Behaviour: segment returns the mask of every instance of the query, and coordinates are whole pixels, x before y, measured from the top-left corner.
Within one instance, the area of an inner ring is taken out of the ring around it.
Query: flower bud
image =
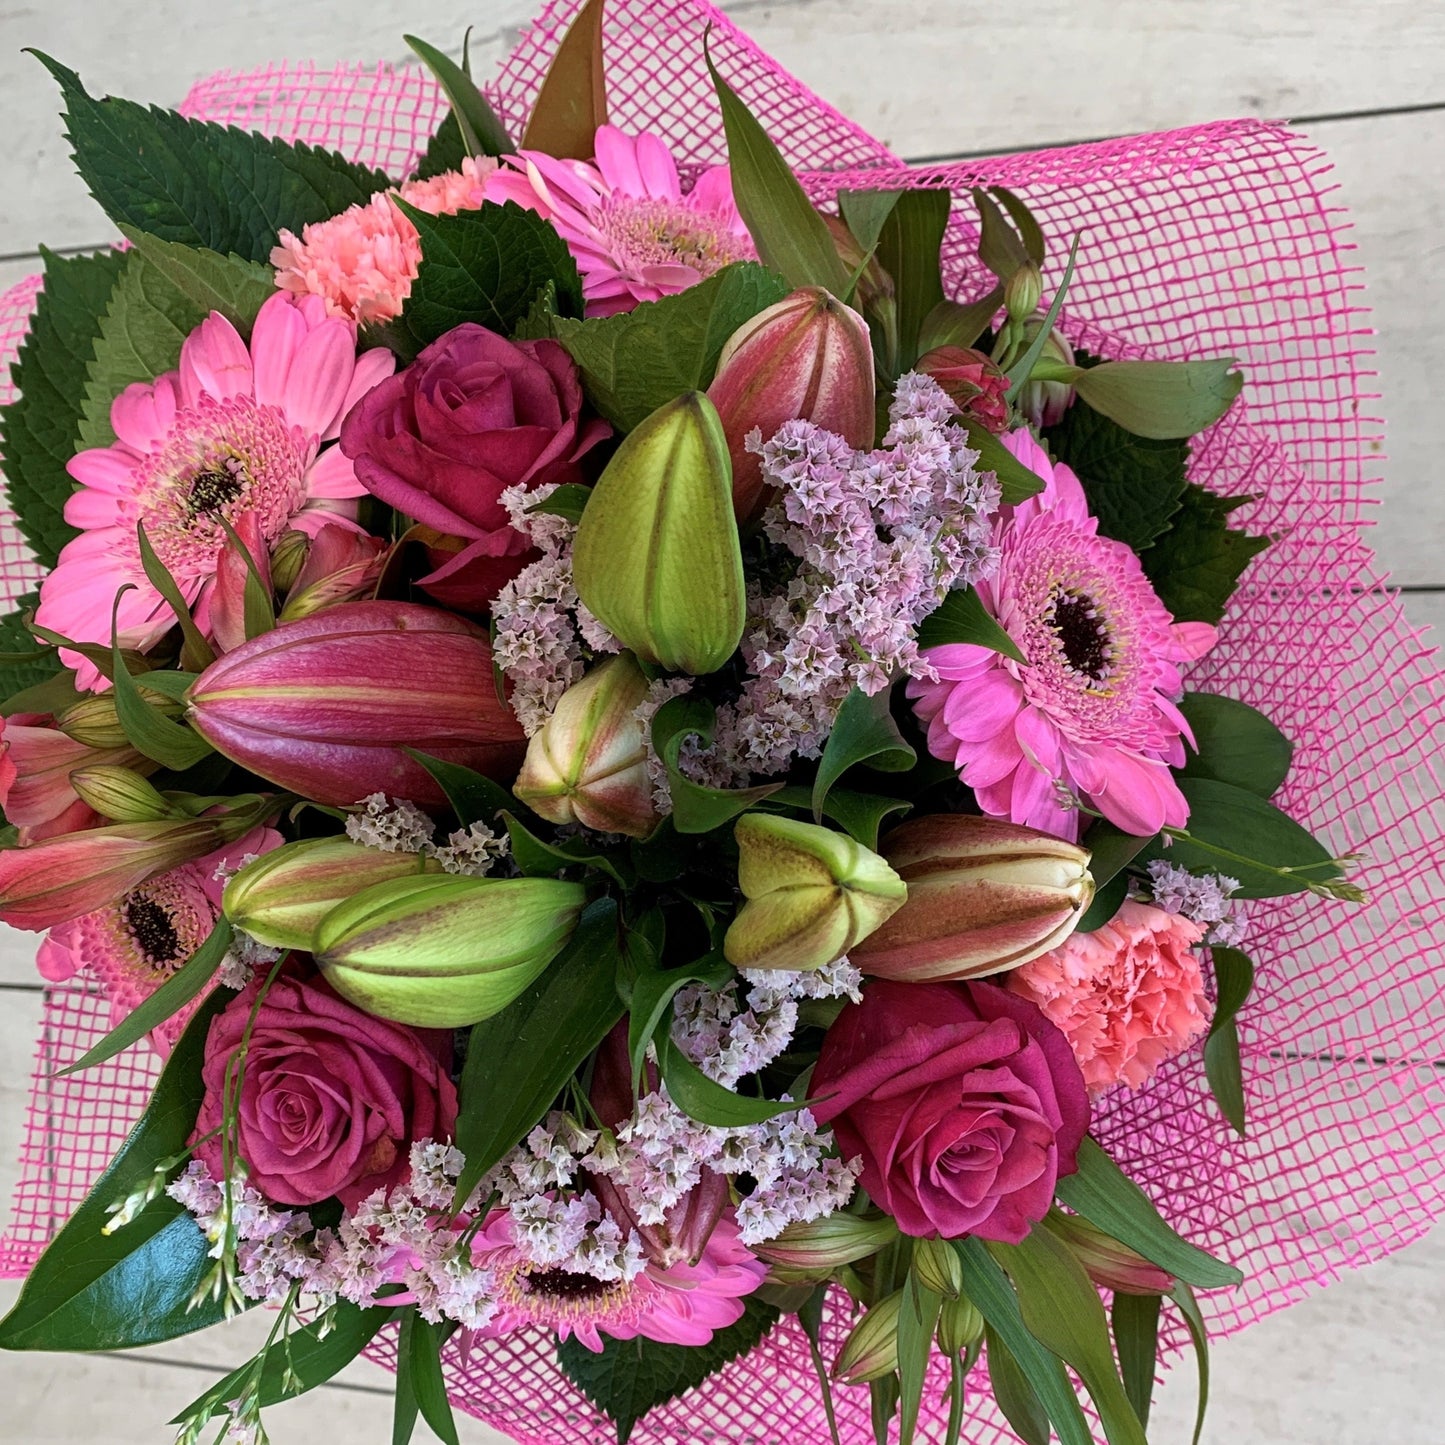
[[[692,391],[658,408],[627,435],[595,484],[576,532],[573,561],[575,587],[584,605],[637,656],[672,671],[701,675],[715,671],[729,661],[740,641],[746,616],[741,548],[731,503],[731,469],[726,438],[713,403],[701,393]]]
[[[1037,266],[1030,262],[1019,266],[1007,280],[1004,289],[1004,304],[1010,318],[1019,321],[1027,320],[1038,309],[1042,293],[1042,282],[1040,272]]]
[[[833,1365],[832,1377],[844,1384],[861,1384],[886,1377],[898,1368],[897,1330],[903,1293],[900,1289],[872,1305],[855,1325]]]
[[[445,794],[422,765],[408,756],[408,747],[509,781],[523,754],[523,734],[509,708],[496,695],[490,645],[483,631],[452,614],[406,602],[366,601],[343,604],[277,628],[242,644],[206,669],[188,691],[190,725],[219,752],[259,776],[315,802],[343,807],[377,791],[433,807],[445,806]]]
[[[312,538],[306,533],[294,528],[283,532],[271,552],[271,568],[273,581],[277,589],[283,594],[289,592],[296,580],[309,554]]]
[[[1088,851],[1044,833],[997,819],[942,813],[913,819],[893,830],[884,841],[884,854],[908,886],[907,903],[868,939],[850,951],[850,958],[865,974],[914,982],[974,978],[1011,969],[1057,946],[1072,933],[1095,893]]]
[[[1170,1274],[1084,1219],[1054,1209],[1047,1217],[1046,1224],[1049,1231],[1062,1240],[1096,1286],[1127,1294],[1165,1294],[1174,1288],[1176,1282]]]
[[[544,726],[531,737],[524,763],[512,792],[542,817],[556,824],[577,823],[595,830],[645,838],[658,823],[647,766],[647,734],[634,713],[647,696],[648,682],[633,656],[625,651],[595,667],[564,693]]]
[[[103,817],[122,823],[154,821],[180,816],[179,810],[156,790],[147,779],[125,767],[99,765],[77,769],[70,774],[70,785],[82,801]]]
[[[724,942],[725,957],[738,968],[800,970],[820,968],[850,952],[903,905],[908,890],[898,875],[883,859],[844,833],[771,814],[749,813],[739,819],[734,830],[739,849],[739,886],[747,901],[729,926]]]
[[[1004,432],[1008,422],[1008,406],[1004,398],[1010,382],[987,355],[975,349],[941,345],[920,358],[914,367],[934,379],[965,416],[975,418],[996,434]]]
[[[830,233],[836,253],[850,276],[858,275],[854,297],[859,306],[865,310],[880,305],[891,305],[895,298],[895,286],[892,278],[876,258],[876,254],[865,259],[866,254],[848,226],[840,217],[824,215],[823,219]]]
[[[392,879],[443,873],[437,860],[416,853],[386,852],[365,846],[341,835],[292,842],[265,854],[239,870],[226,884],[222,902],[225,914],[234,925],[259,942],[272,947],[312,951],[317,926],[333,908],[367,888]]]
[[[246,597],[248,590],[258,584],[268,613],[267,622],[271,620],[273,589],[269,554],[261,521],[255,511],[248,510],[235,517],[232,531],[217,557],[215,581],[210,598],[210,635],[219,651],[228,652],[244,644],[248,634],[247,619]]]
[[[497,879],[444,875],[395,879],[365,889],[329,912],[315,931],[314,948],[317,963],[336,992],[361,1009],[382,1018],[419,1027],[452,1028],[473,1024],[500,1011],[543,971],[570,938],[586,897],[581,884],[546,878]]]
[[[952,1299],[958,1296],[963,1286],[962,1266],[956,1251],[949,1242],[935,1238],[921,1238],[915,1241],[911,1267],[922,1285],[947,1299]]]
[[[321,527],[290,580],[289,594],[278,618],[283,623],[307,617],[325,608],[367,597],[372,593],[381,574],[384,544],[380,539],[354,532],[349,528],[331,522]]]
[[[74,741],[98,750],[126,749],[133,747],[118,719],[114,691],[104,693],[86,696],[56,716],[56,726]],[[180,702],[145,689],[143,695],[150,706],[170,719],[179,717],[184,707]]]
[[[875,424],[875,391],[873,351],[868,325],[860,315],[820,287],[804,287],[758,314],[737,330],[725,343],[708,396],[717,408],[732,459],[732,496],[740,525],[755,519],[769,499],[763,483],[761,456],[747,449],[746,439],[755,429],[767,441],[785,421],[800,418],[845,438],[855,449],[871,445]]]
[[[1030,379],[1021,387],[1015,400],[1019,412],[1036,427],[1050,427],[1058,424],[1074,401],[1075,391],[1073,385],[1058,381],[1043,381]],[[1076,364],[1074,354],[1069,342],[1056,330],[1052,330],[1045,343],[1039,358],[1068,366]],[[1024,330],[1024,347],[1030,345],[1042,326],[1042,317],[1027,321]]]
[[[820,1219],[789,1224],[779,1235],[754,1247],[754,1253],[771,1265],[770,1277],[784,1284],[826,1280],[838,1268],[873,1255],[898,1237],[897,1225],[890,1217],[880,1215],[869,1218],[839,1211]]]
[[[984,1320],[974,1304],[962,1293],[953,1298],[945,1298],[940,1310],[935,1337],[940,1350],[947,1357],[956,1358],[964,1354],[982,1338],[984,1330]]]

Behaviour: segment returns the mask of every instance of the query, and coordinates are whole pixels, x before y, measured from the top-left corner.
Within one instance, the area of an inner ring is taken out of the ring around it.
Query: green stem
[[[1302,877],[1300,868],[1268,864],[1234,852],[1192,835],[1188,830],[1166,826],[1160,830],[1163,835],[1175,840],[1184,841],[1221,859],[1282,878],[1317,896],[1348,901],[1363,901],[1364,895],[1358,887],[1342,880],[1335,882],[1318,882]],[[1330,859],[1331,866],[1341,867],[1346,860]],[[1319,868],[1321,864],[1309,864],[1302,867]]]

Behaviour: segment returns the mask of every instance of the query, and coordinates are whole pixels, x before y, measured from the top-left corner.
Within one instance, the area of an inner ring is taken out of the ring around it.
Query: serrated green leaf
[[[403,39],[429,69],[447,98],[467,155],[474,157],[494,157],[512,154],[515,149],[500,120],[467,71],[435,47],[415,36],[404,34]]]
[[[591,159],[595,150],[595,132],[608,121],[603,54],[604,0],[587,0],[562,38],[546,73],[522,140],[522,147],[560,158]]]
[[[1182,776],[1207,778],[1241,787],[1267,800],[1279,789],[1288,773],[1294,746],[1267,717],[1241,701],[1222,695],[1186,692],[1179,705],[1193,732],[1196,746],[1180,771]]]
[[[799,1101],[779,1103],[765,1098],[745,1097],[723,1087],[703,1073],[673,1042],[669,1032],[663,1030],[657,1036],[659,1068],[671,1098],[687,1115],[700,1123],[716,1127],[740,1127],[762,1122],[799,1109],[803,1104]]]
[[[415,174],[416,179],[428,179],[459,169],[469,153],[455,114],[449,110],[432,136],[418,161]],[[397,1398],[401,1402],[400,1389]],[[413,1402],[413,1424],[415,1419]]]
[[[892,362],[895,376],[909,369],[920,355],[919,341],[925,319],[945,300],[941,276],[940,248],[952,205],[949,190],[921,188],[904,191],[886,217],[878,240],[877,259],[893,281],[897,318],[896,332],[898,351]]]
[[[632,311],[580,321],[558,316],[550,322],[550,334],[566,348],[581,371],[584,389],[593,405],[622,432],[628,432],[659,407],[688,391],[705,390],[712,380],[722,348],[734,331],[789,292],[785,281],[761,265],[739,261],[679,294],[640,304]]]
[[[8,699],[25,690],[48,683],[61,673],[61,664],[52,649],[38,647],[33,635],[25,624],[25,615],[33,612],[39,601],[39,592],[30,592],[17,600],[15,610],[0,618],[0,651],[8,655],[7,660],[0,662],[0,698]]]
[[[879,771],[902,772],[911,768],[917,760],[917,753],[903,738],[891,714],[890,693],[887,689],[871,696],[854,687],[841,705],[822,755],[813,784],[812,801],[815,822],[821,822],[830,789],[851,767],[864,764]]]
[[[1172,518],[1168,530],[1140,555],[1141,564],[1163,603],[1177,621],[1220,622],[1241,576],[1251,559],[1269,545],[1271,540],[1227,527],[1226,517],[1247,499],[1219,497],[1193,482],[1183,492],[1178,512]]]
[[[1070,467],[1080,478],[1091,512],[1098,518],[1100,532],[1141,552],[1167,531],[1188,485],[1185,469],[1190,451],[1186,440],[1150,440],[1130,432],[1085,402],[1076,401],[1066,412],[1061,422],[1043,434],[1054,459]]]
[[[985,647],[1025,664],[1027,660],[1008,632],[987,612],[974,587],[967,587],[951,591],[939,606],[923,620],[918,630],[917,642],[920,648],[961,643]]]
[[[1247,954],[1232,948],[1216,946],[1210,949],[1216,984],[1216,1005],[1204,1049],[1206,1077],[1222,1113],[1239,1136],[1246,1136],[1246,1116],[1239,1043],[1236,1019],[1253,986],[1255,968]]]
[[[1148,361],[1104,362],[1080,371],[1073,381],[1078,397],[1138,437],[1161,439],[1188,438],[1216,423],[1224,414],[1242,389],[1243,376],[1232,369],[1237,363],[1233,357],[1188,362]]]
[[[715,733],[715,708],[704,699],[690,694],[670,699],[654,715],[651,731],[653,747],[665,765],[673,808],[669,823],[681,834],[701,834],[721,827],[759,801],[782,789],[782,782],[741,789],[719,789],[696,784],[682,774],[679,765],[680,749],[689,737],[697,737],[703,747],[710,743]]]
[[[653,1407],[687,1393],[734,1359],[752,1351],[778,1320],[778,1311],[754,1297],[745,1300],[743,1316],[735,1323],[715,1332],[706,1346],[687,1346],[663,1344],[640,1337],[634,1340],[618,1340],[604,1336],[601,1352],[591,1351],[574,1336],[558,1344],[558,1364],[569,1380],[617,1426],[620,1445],[626,1445],[634,1427]]]
[[[1147,1428],[1158,1361],[1158,1331],[1161,1301],[1160,1296],[1115,1293],[1111,1310],[1111,1326],[1117,1352],[1121,1376],[1127,1396],[1141,1425]]]

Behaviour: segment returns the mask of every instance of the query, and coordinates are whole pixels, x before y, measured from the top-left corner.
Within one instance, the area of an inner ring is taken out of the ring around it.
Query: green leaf
[[[1287,775],[1294,746],[1267,717],[1246,704],[1223,695],[1186,692],[1179,705],[1193,732],[1197,751],[1188,758],[1181,775],[1208,778],[1237,786],[1268,800],[1279,788]]]
[[[449,110],[432,136],[418,161],[415,173],[416,179],[428,179],[449,172],[459,170],[469,153],[455,114]],[[398,1386],[397,1401],[399,1416],[402,1409],[402,1391]],[[411,1407],[412,1417],[410,1423],[414,1429],[415,1409],[413,1401]],[[402,1428],[397,1424],[394,1429]]]
[[[897,317],[898,354],[894,360],[898,375],[912,366],[920,354],[919,341],[925,319],[945,300],[942,284],[940,250],[950,211],[951,195],[946,189],[921,188],[904,191],[886,218],[878,242],[877,259],[894,282]]]
[[[1003,304],[1003,289],[996,287],[979,300],[965,304],[946,299],[925,316],[918,340],[918,348],[920,356],[942,345],[972,348],[989,326],[992,319]]]
[[[640,1337],[627,1341],[604,1336],[601,1352],[591,1351],[574,1336],[558,1344],[558,1364],[569,1380],[617,1426],[619,1445],[626,1445],[636,1424],[653,1408],[694,1388],[734,1359],[753,1350],[778,1320],[778,1311],[752,1296],[744,1301],[744,1313],[736,1323],[714,1332],[706,1346],[666,1345]]]
[[[1204,1048],[1206,1077],[1222,1113],[1239,1136],[1246,1136],[1246,1114],[1236,1016],[1253,987],[1254,973],[1252,960],[1240,950],[1216,945],[1210,949],[1216,984],[1216,1005]]]
[[[637,965],[629,1007],[629,1053],[634,1081],[642,1078],[646,1050],[666,1018],[670,1019],[671,1004],[676,991],[687,983],[702,982],[712,989],[721,989],[736,977],[735,972],[720,954],[710,954],[692,964],[666,969],[659,967],[656,951],[642,938],[635,934],[629,936],[629,953],[636,955]]]
[[[1241,1283],[1243,1277],[1237,1268],[1215,1259],[1180,1237],[1165,1221],[1138,1185],[1131,1181],[1098,1144],[1086,1137],[1079,1151],[1077,1172],[1058,1181],[1055,1194],[1063,1204],[1175,1277],[1199,1288],[1229,1287]]]
[[[557,231],[539,216],[509,201],[500,205],[485,201],[479,209],[433,216],[399,200],[400,207],[418,228],[423,258],[400,316],[380,333],[408,357],[464,322],[477,323],[506,336],[527,313],[536,294],[550,282],[554,284],[558,307],[569,314],[582,313],[581,281],[574,261]]]
[[[1085,834],[1082,845],[1091,851],[1090,871],[1097,886],[1107,883],[1120,874],[1151,840],[1127,833],[1105,819],[1096,819]]]
[[[1210,1358],[1207,1328],[1193,1293],[1187,1284],[1180,1282],[1169,1295],[1183,1315],[1195,1349],[1198,1381],[1198,1403],[1192,1445],[1200,1445],[1207,1411],[1210,1382]]]
[[[843,190],[838,193],[837,199],[841,217],[860,249],[866,254],[873,252],[878,245],[884,226],[904,191],[899,189],[881,190]]]
[[[552,319],[550,334],[565,347],[580,369],[588,400],[623,433],[630,431],[657,408],[688,391],[703,390],[711,383],[723,345],[739,327],[787,294],[789,287],[780,277],[757,263],[739,261],[680,293],[636,306],[632,311],[580,321],[562,317]]]
[[[179,1012],[201,994],[213,980],[232,940],[232,930],[223,915],[218,917],[209,935],[185,963],[156,990],[139,1004],[98,1043],[78,1060],[57,1073],[57,1077],[64,1077],[108,1060],[131,1046]]]
[[[842,703],[822,755],[813,784],[812,803],[815,823],[821,821],[831,787],[851,768],[862,763],[880,771],[901,772],[909,770],[917,760],[917,753],[903,738],[891,714],[889,690],[870,695],[855,687]]]
[[[1160,1296],[1116,1293],[1112,1302],[1111,1323],[1125,1392],[1142,1426],[1147,1428],[1157,1367]]]
[[[1076,233],[1071,245],[1068,259],[1063,276],[1034,339],[1019,359],[1010,366],[1006,374],[1014,386],[1018,387],[1027,381],[1046,344],[1055,324],[1074,271],[1074,267],[1082,233]]]
[[[1045,1410],[1062,1445],[1095,1445],[1072,1384],[1060,1360],[1037,1340],[1025,1324],[1018,1299],[1008,1279],[981,1240],[971,1237],[952,1241],[963,1266],[965,1292],[981,1313],[988,1327],[1002,1341]]]
[[[267,1354],[260,1383],[259,1402],[263,1409],[325,1384],[360,1354],[395,1312],[389,1305],[363,1309],[341,1300],[330,1313],[290,1334],[286,1345],[278,1345]],[[249,1362],[216,1383],[172,1419],[170,1423],[178,1426],[192,1419],[207,1420],[225,1412],[248,1381],[255,1363]],[[288,1367],[301,1387],[288,1392],[285,1387]]]
[[[483,1174],[517,1144],[546,1112],[572,1075],[599,1045],[624,1011],[615,987],[619,956],[616,904],[604,898],[589,905],[570,941],[541,977],[499,1014],[473,1026],[459,1088],[459,1114],[454,1136],[467,1161],[457,1189],[457,1201],[465,1200]]]
[[[1021,198],[1005,188],[996,186],[991,189],[991,194],[1003,205],[1023,242],[1027,257],[1035,266],[1043,267],[1046,251],[1043,234],[1036,219]]]
[[[1050,1445],[1051,1427],[1049,1415],[1036,1391],[1012,1354],[992,1327],[985,1327],[986,1360],[991,1390],[999,1410],[1024,1445]]]
[[[915,1437],[927,1369],[932,1352],[934,1332],[942,1304],[941,1294],[920,1284],[915,1273],[910,1271],[905,1282],[897,1329],[898,1369],[900,1389],[900,1414],[898,1445],[912,1445]]]
[[[408,1309],[402,1315],[398,1348],[406,1357],[409,1370],[409,1386],[421,1415],[435,1435],[446,1445],[460,1445],[442,1369],[440,1354],[448,1326],[443,1323],[432,1324],[422,1319],[415,1309]]]
[[[705,48],[705,60],[716,90],[725,128],[735,201],[764,265],[782,275],[791,287],[820,286],[841,298],[850,280],[825,223],[804,192],[792,170],[754,116],[718,72]]]
[[[998,479],[1002,501],[1006,504],[1016,504],[1042,491],[1045,484],[1043,479],[1020,462],[995,434],[976,418],[959,415],[952,420],[967,433],[969,446],[979,454],[976,469],[981,472],[993,472]]]
[[[560,516],[576,524],[580,520],[591,494],[591,486],[579,483],[564,483],[559,485],[542,501],[529,506],[526,510],[528,514],[539,514]]]
[[[693,694],[669,699],[655,714],[652,724],[652,744],[666,768],[673,807],[670,824],[681,834],[706,833],[718,828],[783,786],[777,783],[742,789],[718,789],[696,784],[682,774],[679,767],[680,749],[688,737],[696,736],[704,747],[712,741],[715,729],[715,711],[712,704]]]
[[[906,812],[913,806],[910,801],[835,787],[829,790],[823,809],[824,816],[838,823],[856,840],[872,850],[877,851],[880,827],[884,819],[896,812]],[[771,796],[763,806],[765,811],[774,805],[812,815],[812,789],[803,786],[790,786]]]
[[[979,259],[998,279],[1005,282],[1031,260],[1028,249],[993,198],[982,189],[976,187],[970,192],[980,217]]]
[[[475,822],[493,822],[505,811],[520,813],[526,811],[510,791],[491,779],[463,765],[440,759],[410,748],[404,748],[407,755],[424,767],[442,789],[463,828]]]
[[[1004,1268],[1016,1290],[1024,1323],[1037,1340],[1072,1367],[1083,1381],[1097,1409],[1110,1445],[1147,1445],[1144,1430],[1124,1390],[1111,1349],[1107,1317],[1096,1288],[1068,1247],[1045,1229],[1034,1229],[1018,1245],[988,1244],[989,1251]]]
[[[803,1101],[779,1102],[764,1098],[741,1096],[710,1079],[673,1043],[670,1032],[662,1031],[657,1038],[659,1067],[670,1097],[687,1115],[702,1124],[718,1127],[739,1127],[759,1123],[799,1109]]]
[[[924,619],[918,630],[918,646],[923,648],[962,643],[988,648],[1021,663],[1026,663],[1027,659],[1007,632],[986,610],[974,587],[967,587],[951,591],[937,609]]]
[[[201,1067],[210,1022],[225,1000],[219,992],[199,1008],[170,1056],[144,1114],[90,1192],[33,1267],[12,1310],[0,1324],[0,1348],[69,1351],[113,1350],[156,1343],[206,1328],[222,1319],[221,1303],[208,1299],[193,1311],[187,1308],[191,1295],[211,1267],[208,1240],[187,1211],[162,1194],[130,1223],[107,1236],[108,1208],[150,1180],[158,1164],[183,1150],[193,1129],[202,1096]]]
[[[467,154],[473,157],[509,155],[516,150],[495,112],[466,70],[460,67],[440,50],[415,36],[404,34],[403,39],[429,69],[447,97]]]
[[[409,1445],[414,1435],[419,1413],[419,1407],[411,1380],[411,1367],[408,1350],[399,1340],[396,1366],[391,1445]]]
[[[0,411],[0,455],[6,480],[6,496],[24,538],[41,566],[54,567],[60,550],[77,532],[63,519],[63,507],[75,487],[64,467],[73,456],[85,389],[86,374],[109,298],[126,260],[117,250],[63,258],[41,248],[45,283],[11,373],[17,397]]]
[[[95,100],[86,93],[76,72],[37,51],[32,51],[59,83],[65,100],[65,118],[78,172],[109,217],[164,239],[265,263],[283,227],[299,234],[306,223],[327,219],[390,185],[383,173],[352,163],[337,154],[183,117],[174,112],[118,99]]]
[[[1121,872],[1102,885],[1097,885],[1093,899],[1076,926],[1075,934],[1083,934],[1093,932],[1104,927],[1114,918],[1129,894],[1129,876]]]
[[[522,147],[560,158],[591,159],[595,151],[595,132],[608,121],[603,54],[604,0],[587,0],[561,41],[546,74],[522,139]]]
[[[33,613],[39,602],[38,592],[31,592],[16,600],[16,610],[0,618],[0,652],[6,653],[6,660],[0,662],[0,698],[9,699],[32,688],[49,685],[53,680],[58,680],[62,689],[68,686],[73,692],[73,674],[63,669],[53,650],[38,646],[25,621],[26,616]],[[35,708],[34,711],[53,711],[49,708]]]
[[[1177,621],[1219,622],[1243,572],[1251,559],[1270,544],[1270,540],[1227,527],[1226,516],[1249,499],[1221,497],[1196,484],[1190,484],[1182,494],[1181,505],[1168,531],[1143,552],[1140,559],[1162,602]]]
[[[1138,436],[1084,402],[1076,401],[1044,436],[1055,460],[1069,466],[1080,478],[1091,512],[1098,518],[1100,532],[1141,552],[1166,532],[1188,485],[1185,470],[1189,453],[1187,441],[1153,440]]]
[[[1178,785],[1190,808],[1187,837],[1171,833],[1172,840],[1166,848],[1161,841],[1151,842],[1143,855],[1150,859],[1163,858],[1193,872],[1220,872],[1239,880],[1238,898],[1262,898],[1282,896],[1309,890],[1311,885],[1329,885],[1342,877],[1341,868],[1328,851],[1303,828],[1259,795],[1210,778],[1182,777]]]
[[[549,280],[534,296],[525,314],[512,328],[512,339],[519,341],[553,338],[557,315],[557,294],[555,281]]]
[[[1243,387],[1243,375],[1232,369],[1238,364],[1234,358],[1216,358],[1192,362],[1138,361],[1102,362],[1095,367],[1081,368],[1072,381],[1078,397],[1137,436],[1158,439],[1188,438],[1212,425],[1223,416]]]
[[[146,701],[138,684],[132,679],[118,641],[112,640],[111,662],[117,718],[128,739],[146,757],[176,771],[182,771],[194,765],[213,751],[209,743],[187,726],[172,721]]]
[[[0,705],[0,716],[10,717],[22,712],[35,712],[57,714],[81,699],[74,686],[74,673],[67,669],[62,669],[27,685],[23,685],[30,674],[24,670],[30,664],[17,664],[13,675],[10,669],[0,670],[0,680],[21,682],[19,691],[11,692]],[[12,617],[0,621],[0,630],[19,624],[18,619]]]
[[[564,868],[584,865],[606,874],[625,889],[633,881],[620,865],[617,858],[589,843],[582,837],[568,839],[560,843],[548,842],[539,837],[509,811],[501,814],[509,835],[513,859],[522,873],[527,876],[554,876]]]
[[[137,521],[137,536],[141,561],[147,578],[171,608],[181,628],[183,636],[183,661],[189,670],[199,672],[215,660],[214,650],[194,622],[189,606],[170,572],[158,558],[146,534],[143,522]]]

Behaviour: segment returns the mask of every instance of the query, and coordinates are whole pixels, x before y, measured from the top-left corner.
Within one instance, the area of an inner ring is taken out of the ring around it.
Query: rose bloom
[[[1075,1171],[1077,1151],[1088,1126],[1089,1106],[1084,1083],[1065,1037],[1032,1004],[990,983],[913,984],[877,979],[866,986],[861,1004],[846,1005],[825,1038],[811,1087],[813,1113],[820,1123],[831,1124],[843,1158],[862,1157],[861,1183],[873,1200],[910,1236],[953,1238],[969,1235],[1009,1243],[1020,1242],[1051,1207],[1057,1178]]]
[[[1035,1003],[1068,1039],[1093,1096],[1121,1082],[1138,1089],[1162,1063],[1180,1053],[1207,1030],[1209,1013],[1199,956],[1194,950],[1205,934],[1201,925],[1148,904],[1127,899],[1111,922],[1093,933],[1072,935],[1062,946],[1022,966],[1008,977],[1009,989]]]
[[[611,431],[601,418],[583,416],[583,399],[577,368],[560,344],[550,340],[513,342],[478,325],[467,322],[424,349],[411,366],[372,389],[343,422],[341,446],[365,489],[401,512],[463,544],[420,584],[444,605],[479,612],[529,560],[530,542],[511,527],[499,497],[504,488],[581,480],[580,459]]]
[[[348,1209],[378,1189],[389,1189],[408,1177],[410,1144],[422,1139],[449,1140],[457,1116],[457,1095],[449,1076],[450,1034],[412,1029],[367,1015],[341,1000],[322,979],[288,975],[277,978],[256,1011],[240,1094],[235,1148],[247,1167],[247,1181],[273,1204],[310,1205],[336,1195]],[[221,1126],[227,1069],[239,1047],[256,1001],[259,984],[253,984],[232,1000],[210,1025],[202,1071],[205,1091],[193,1140],[199,1140]],[[218,1179],[224,1168],[222,1142],[218,1135],[196,1145],[196,1155]]]

